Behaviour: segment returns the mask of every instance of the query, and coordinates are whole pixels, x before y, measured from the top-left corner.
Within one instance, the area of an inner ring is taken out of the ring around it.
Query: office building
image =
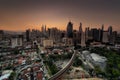
[[[30,41],[30,29],[26,30],[26,40],[27,42]]]
[[[53,47],[53,40],[43,40],[43,46],[46,47]]]
[[[102,42],[104,43],[108,43],[109,42],[108,37],[108,31],[103,31],[103,35]]]
[[[82,27],[82,23],[80,23],[79,30],[79,43],[81,43],[82,35],[83,32]]]
[[[11,47],[13,48],[17,47],[22,46],[23,42],[23,35],[14,35],[13,37],[12,35],[10,42],[11,40]]]
[[[0,41],[3,40],[4,35],[4,31],[2,30],[0,30]]]
[[[67,37],[69,38],[73,38],[73,26],[72,22],[69,22],[67,26]]]

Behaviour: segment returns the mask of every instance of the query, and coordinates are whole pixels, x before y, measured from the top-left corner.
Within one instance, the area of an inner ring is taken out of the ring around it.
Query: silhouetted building
[[[61,33],[61,37],[59,38],[64,38],[65,36],[65,31],[62,31]]]
[[[55,42],[59,41],[60,39],[60,35],[61,37],[60,32],[55,26],[54,28],[50,28],[49,31],[50,39],[51,39]]]
[[[102,29],[98,28],[100,29],[95,28],[89,29],[89,27],[85,29],[85,40],[87,43],[88,40],[98,42],[102,42],[103,34],[103,29],[104,27],[102,25]]]
[[[86,46],[85,41],[85,34],[82,30],[81,39],[81,46],[84,47]]]
[[[79,31],[74,30],[73,33],[73,41],[75,47],[77,45],[80,44],[80,36]]]
[[[120,44],[120,34],[118,34],[115,41],[115,44]]]
[[[99,39],[101,43],[102,41],[104,28],[104,25],[103,24],[101,29],[99,29]]]
[[[109,43],[112,43],[112,26],[109,26],[108,29],[108,35]]]
[[[93,36],[92,32],[89,28],[89,27],[85,29],[85,42],[87,42],[89,40],[93,40]]]
[[[108,31],[103,31],[103,37],[102,42],[104,43],[108,43],[109,42],[108,39]]]
[[[73,38],[73,25],[70,21],[67,26],[67,37],[69,38]]]
[[[82,35],[83,32],[82,27],[82,23],[80,23],[79,30],[79,43],[81,43]]]
[[[0,40],[3,40],[4,35],[4,31],[2,30],[0,30]]]
[[[112,26],[109,26],[108,29],[108,35],[112,35]]]
[[[111,37],[111,44],[115,45],[115,43],[117,36],[117,31],[113,31]]]
[[[99,31],[99,30],[95,28],[90,30],[92,31],[92,34],[93,40],[96,41],[100,41],[99,38],[100,40]]]
[[[46,34],[46,25],[42,25],[41,30],[41,31],[45,36]]]
[[[27,30],[26,31],[26,41],[30,41],[30,29],[29,29]]]
[[[47,31],[48,37],[50,37],[50,35],[51,29],[49,27]]]

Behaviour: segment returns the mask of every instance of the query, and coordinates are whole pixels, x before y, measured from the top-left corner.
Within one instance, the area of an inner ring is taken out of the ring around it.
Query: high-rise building
[[[42,24],[41,31],[42,32],[44,32],[44,26]]]
[[[81,39],[81,46],[84,47],[86,46],[85,41],[85,34],[82,30]]]
[[[59,42],[60,41],[61,33],[60,35],[60,30],[59,30],[55,27],[51,28],[48,28],[48,32],[49,38],[53,40],[55,42]]]
[[[61,36],[60,37],[61,39],[65,37],[65,31],[61,31]]]
[[[93,28],[94,29],[91,29],[94,42],[95,41],[99,41],[99,30],[95,28]]]
[[[79,31],[81,34],[83,30],[82,29],[82,23],[81,24],[80,22]]]
[[[89,27],[85,29],[85,41],[87,42],[89,40],[93,40],[93,34],[92,29],[91,31]]]
[[[75,30],[73,32],[73,41],[75,47],[77,45],[80,44],[80,36],[79,31]]]
[[[48,36],[49,38],[51,34],[51,28],[48,28],[47,32]]]
[[[117,34],[117,36],[115,40],[115,44],[116,44],[120,45],[120,34]]]
[[[103,24],[101,29],[99,29],[99,39],[101,43],[102,41],[104,28],[104,25]]]
[[[103,31],[103,35],[102,42],[104,43],[108,43],[109,42],[108,39],[108,31]]]
[[[23,42],[23,35],[15,35],[11,37],[11,47],[14,48],[20,46],[22,46]]]
[[[46,25],[42,25],[41,30],[42,33],[45,34],[46,34]]]
[[[0,40],[3,40],[4,32],[3,30],[0,30]]]
[[[111,44],[115,45],[116,40],[117,36],[117,31],[113,31],[112,35],[111,36]]]
[[[79,30],[78,31],[76,30],[73,31],[73,39],[74,45],[80,45],[81,44],[82,32],[83,34],[82,27],[82,23],[80,23]]]
[[[112,26],[109,26],[108,29],[108,35],[112,35]]]
[[[81,43],[82,34],[83,32],[82,27],[82,23],[80,23],[79,30],[79,43]]]
[[[109,43],[112,43],[112,35],[113,29],[112,31],[112,26],[109,26],[108,29],[108,35]]]
[[[72,22],[69,22],[67,26],[67,37],[69,38],[73,38],[73,26]]]
[[[30,41],[30,29],[29,29],[27,30],[26,31],[26,41]]]

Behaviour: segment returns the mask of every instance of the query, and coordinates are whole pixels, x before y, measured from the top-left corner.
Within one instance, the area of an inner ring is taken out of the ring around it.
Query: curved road
[[[74,51],[74,54],[72,56],[69,62],[67,64],[63,69],[60,70],[59,72],[58,72],[48,79],[48,80],[55,80],[57,79],[69,69],[72,64],[76,56],[77,51]],[[33,65],[29,65],[21,69],[21,70],[18,71],[17,73],[18,73],[17,76],[15,77],[15,80],[16,80],[19,73],[20,73],[21,71],[29,67],[33,66]],[[34,65],[34,66],[38,66],[38,65]],[[40,65],[39,65],[40,66]]]
[[[77,51],[74,51],[74,55],[73,53],[72,57],[66,66],[54,75],[53,76],[48,79],[50,80],[56,80],[57,79],[64,73],[69,69],[73,62],[75,58]]]

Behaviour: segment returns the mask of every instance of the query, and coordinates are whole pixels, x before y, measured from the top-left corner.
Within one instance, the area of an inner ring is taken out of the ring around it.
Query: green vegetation
[[[15,71],[14,73],[13,71],[9,77],[9,80],[14,80],[14,78],[16,75]]]
[[[103,75],[104,77],[105,73],[105,72],[102,71],[99,66],[95,66],[95,70],[94,68],[96,75]]]
[[[14,54],[18,54],[19,52],[18,48],[17,50],[16,48],[13,53]]]
[[[66,53],[61,55],[57,54],[50,54],[46,56],[45,54],[41,54],[42,58],[44,59],[44,63],[45,63],[47,70],[48,68],[48,73],[51,75],[53,75],[58,72],[58,68],[57,67],[54,63],[55,61],[60,60],[70,59],[72,57],[72,53]]]
[[[106,48],[93,48],[95,49],[91,49],[91,52],[97,53],[102,56],[105,56],[107,59],[107,65],[105,71],[103,72],[97,68],[96,71],[98,73],[102,73],[104,77],[108,77],[106,78],[115,80],[119,79],[117,78],[120,77],[120,56],[119,52],[113,50],[109,50]]]
[[[58,70],[56,66],[52,61],[53,60],[49,60],[44,62],[47,67],[48,71],[50,75],[53,75],[58,72]]]
[[[74,61],[73,66],[78,67],[82,65],[82,61],[80,60],[78,56],[77,56]]]
[[[51,54],[50,53],[49,58],[55,61],[57,60],[61,60],[70,59],[72,57],[72,53],[68,53],[66,54],[61,54],[63,55],[55,54]]]

